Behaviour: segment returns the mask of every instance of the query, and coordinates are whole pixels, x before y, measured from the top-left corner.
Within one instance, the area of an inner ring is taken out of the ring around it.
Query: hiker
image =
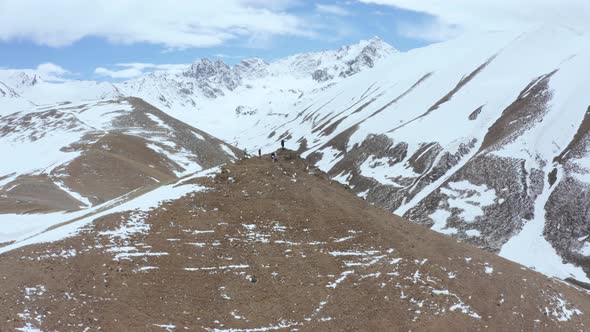
[[[285,150],[285,141],[283,138],[281,141],[281,146],[282,150]]]
[[[273,162],[276,162],[277,160],[277,156],[275,152],[272,152],[271,154],[271,158]]]
[[[259,158],[261,158],[261,150],[259,147],[258,152]]]

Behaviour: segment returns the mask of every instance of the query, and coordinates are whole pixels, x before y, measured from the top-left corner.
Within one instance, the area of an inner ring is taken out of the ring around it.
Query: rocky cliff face
[[[207,59],[202,59],[201,61],[193,64],[191,66],[188,70],[182,73],[185,77],[189,77],[199,81],[206,82],[210,84],[219,86],[222,88],[232,91],[241,84],[241,77],[238,73],[223,62],[218,60],[213,62]]]

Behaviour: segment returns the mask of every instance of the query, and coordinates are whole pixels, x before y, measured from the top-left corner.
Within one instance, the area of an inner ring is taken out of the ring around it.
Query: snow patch
[[[396,182],[393,178],[415,178],[420,176],[420,174],[414,172],[412,166],[399,161],[393,165],[390,165],[390,158],[386,157],[380,158],[373,157],[369,158],[358,167],[363,176],[372,178],[385,185],[391,185],[397,187],[404,187]]]
[[[160,127],[168,131],[173,131],[173,129],[162,120],[162,119],[155,115],[150,113],[146,113],[146,114],[150,120],[154,122]]]
[[[440,233],[450,235],[456,234],[459,231],[456,229],[451,227],[447,228],[447,221],[450,216],[451,218],[451,212],[441,209],[440,209],[428,216],[434,223],[431,229]]]
[[[470,223],[474,222],[477,217],[484,215],[483,207],[489,206],[495,203],[496,197],[496,193],[494,189],[489,189],[485,184],[479,185],[475,185],[466,180],[458,182],[452,182],[448,183],[448,188],[441,188],[441,193],[449,197],[448,202],[450,208],[457,208],[461,210],[460,216],[465,222]]]

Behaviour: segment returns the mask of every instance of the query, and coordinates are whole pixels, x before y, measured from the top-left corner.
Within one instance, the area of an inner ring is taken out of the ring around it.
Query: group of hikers
[[[278,156],[276,152],[272,152],[271,155],[271,160],[274,162],[278,161]],[[285,141],[283,138],[281,141],[281,149],[284,150],[285,150]],[[258,150],[258,157],[261,158],[262,156],[262,150],[260,147]],[[248,156],[247,150],[245,148],[244,151],[245,156]]]

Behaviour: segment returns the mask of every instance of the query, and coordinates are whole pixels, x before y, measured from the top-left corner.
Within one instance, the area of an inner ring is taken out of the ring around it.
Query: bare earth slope
[[[0,213],[27,213],[77,210],[100,204],[140,188],[175,179],[185,174],[223,164],[239,156],[241,151],[200,130],[175,119],[137,97],[113,100],[86,102],[78,104],[66,103],[41,107],[11,114],[0,119],[0,151],[12,159],[0,168]]]
[[[128,331],[193,330],[263,331],[270,330],[484,330],[586,330],[589,325],[590,301],[587,293],[481,250],[401,219],[366,203],[341,185],[326,179],[324,174],[285,152],[277,164],[267,158],[246,160],[226,166],[214,177],[180,181],[179,186],[199,184],[210,189],[194,192],[146,212],[136,211],[107,215],[95,221],[76,236],[57,242],[26,247],[0,255],[0,271],[5,271],[0,286],[0,331],[26,327],[50,331],[123,330]]]

